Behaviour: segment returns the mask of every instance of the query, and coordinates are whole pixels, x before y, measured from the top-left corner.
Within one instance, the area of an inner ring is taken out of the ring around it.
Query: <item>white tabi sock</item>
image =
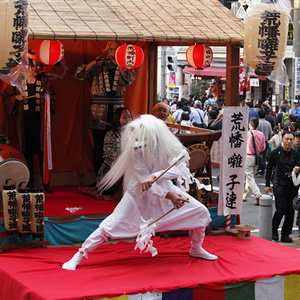
[[[83,254],[78,251],[71,259],[62,265],[62,269],[69,270],[76,270],[77,267],[80,263],[83,257]]]
[[[189,256],[193,257],[200,258],[207,260],[213,260],[211,261],[218,259],[217,255],[211,254],[201,247],[198,248],[191,248],[190,253],[189,251]]]

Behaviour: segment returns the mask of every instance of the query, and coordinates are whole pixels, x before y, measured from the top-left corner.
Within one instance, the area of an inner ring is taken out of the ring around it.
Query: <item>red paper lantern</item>
[[[207,67],[211,64],[213,57],[213,52],[211,48],[207,45],[200,44],[196,44],[189,47],[186,52],[186,57],[188,64],[196,69],[203,69]]]
[[[57,40],[41,40],[36,44],[35,49],[36,58],[42,63],[46,65],[53,65],[57,63],[63,58],[64,52],[64,48],[62,44]]]
[[[142,63],[144,58],[144,54],[142,49],[138,46],[134,45],[126,45],[126,44],[121,46],[116,50],[115,57],[117,64],[127,70],[133,69],[139,67]]]

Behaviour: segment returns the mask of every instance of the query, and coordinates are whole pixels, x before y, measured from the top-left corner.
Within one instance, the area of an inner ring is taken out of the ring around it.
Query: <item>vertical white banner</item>
[[[220,172],[220,180],[218,206],[218,214],[222,215],[241,214],[243,201],[242,201],[244,186],[245,168],[245,164],[247,144],[248,122],[248,109],[245,107],[225,107],[223,111],[222,132],[222,150]]]

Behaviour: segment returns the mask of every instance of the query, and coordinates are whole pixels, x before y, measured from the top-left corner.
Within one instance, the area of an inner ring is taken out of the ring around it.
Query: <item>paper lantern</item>
[[[10,70],[17,65],[20,61],[23,55],[26,46],[28,29],[27,30],[28,20],[28,5],[27,1],[1,1],[0,4],[0,68],[0,74],[9,74]]]
[[[189,47],[186,52],[186,57],[188,64],[196,69],[203,69],[207,67],[211,64],[213,57],[213,52],[211,48],[207,45],[200,44],[196,44]]]
[[[142,49],[138,46],[134,45],[126,45],[126,44],[121,46],[116,50],[115,57],[117,64],[127,70],[138,68],[142,63],[144,58],[144,54]]]
[[[57,63],[63,58],[64,52],[64,48],[62,44],[57,40],[39,40],[35,47],[35,54],[38,61],[46,65],[53,65]]]
[[[247,12],[245,24],[244,43],[245,58],[249,66],[254,69],[257,75],[268,76],[280,65],[284,58],[287,41],[288,28],[289,22],[289,8],[280,0],[277,4],[277,0],[262,0],[262,2],[256,2],[252,5],[250,4]]]

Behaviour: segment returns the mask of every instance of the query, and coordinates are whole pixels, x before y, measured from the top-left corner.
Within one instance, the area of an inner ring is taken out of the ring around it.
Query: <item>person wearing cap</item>
[[[295,107],[294,111],[293,109],[293,114],[297,115],[296,116],[296,122],[297,128],[300,128],[300,101],[299,99],[295,99],[294,98],[293,103]]]
[[[291,107],[289,105],[289,101],[287,100],[283,100],[281,103],[282,106],[283,104],[286,108],[286,112],[290,113],[291,109]]]
[[[172,123],[176,123],[176,119],[170,114],[169,110],[169,106],[163,102],[159,102],[153,107],[152,112],[152,114],[156,117],[164,121],[165,122]]]
[[[111,128],[104,123],[112,123],[113,115],[114,111],[119,107],[124,106],[123,96],[126,91],[126,87],[131,85],[135,79],[135,74],[134,70],[126,70],[116,64],[115,53],[119,45],[116,41],[108,41],[104,50],[103,48],[101,54],[87,64],[83,64],[77,67],[75,74],[75,78],[79,80],[92,79],[91,93],[92,95],[92,101],[90,108],[88,123],[88,127],[92,130],[93,141],[94,141],[93,157],[95,173],[97,174],[103,161],[103,152],[104,138],[106,134]]]
[[[280,111],[278,113],[276,118],[275,125],[279,127],[279,124],[281,129],[282,131],[286,125],[287,127],[290,123],[289,119],[288,118],[288,113],[286,111],[286,106],[282,104],[280,107]],[[289,120],[286,120],[287,119]]]

